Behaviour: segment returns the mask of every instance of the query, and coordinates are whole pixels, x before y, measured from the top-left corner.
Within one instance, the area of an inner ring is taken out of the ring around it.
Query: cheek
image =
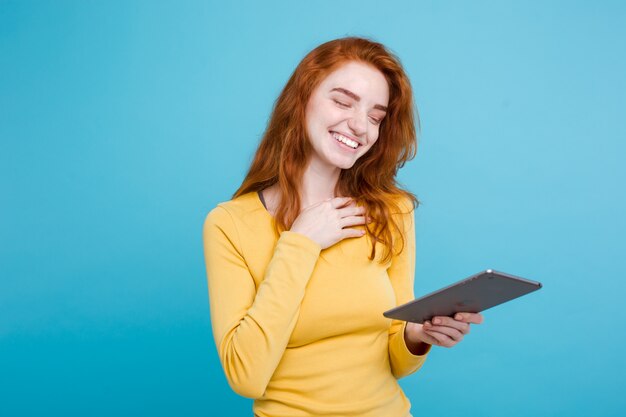
[[[369,144],[370,142],[370,147],[374,145],[377,141],[378,140],[380,131],[379,130],[377,127],[373,127],[373,128],[370,134],[369,132],[368,139]]]
[[[311,100],[308,104],[305,110],[305,123],[308,131],[311,132],[316,130],[320,122],[320,115],[318,106],[315,100]]]
[[[310,102],[308,107],[306,111],[309,118],[310,116],[312,123],[322,123],[326,121],[335,117],[336,113],[336,109],[331,108],[326,104],[315,99]]]

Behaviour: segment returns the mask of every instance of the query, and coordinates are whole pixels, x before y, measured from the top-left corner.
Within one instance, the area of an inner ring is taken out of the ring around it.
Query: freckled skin
[[[389,98],[388,84],[383,74],[373,67],[362,63],[350,61],[327,76],[313,92],[306,108],[306,122],[307,132],[314,150],[310,163],[314,166],[336,169],[350,169],[359,157],[365,154],[378,139],[380,122],[385,115],[384,111],[374,108],[376,104],[387,107]],[[331,130],[340,133],[361,143],[355,151],[343,149],[332,135]],[[357,95],[361,99],[357,100],[339,91],[330,91],[335,88],[343,88]]]

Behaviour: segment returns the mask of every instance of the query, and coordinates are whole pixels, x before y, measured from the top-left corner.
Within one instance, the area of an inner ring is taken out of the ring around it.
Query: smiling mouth
[[[338,133],[334,132],[330,132],[334,139],[352,149],[356,149],[361,145],[357,142],[342,135]]]

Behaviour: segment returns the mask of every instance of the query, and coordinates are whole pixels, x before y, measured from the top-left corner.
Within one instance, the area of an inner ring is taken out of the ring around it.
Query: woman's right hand
[[[305,235],[325,249],[346,238],[362,237],[365,233],[364,230],[351,228],[351,226],[361,225],[366,224],[365,207],[359,206],[349,197],[335,197],[312,205],[302,210],[291,227],[290,231]]]

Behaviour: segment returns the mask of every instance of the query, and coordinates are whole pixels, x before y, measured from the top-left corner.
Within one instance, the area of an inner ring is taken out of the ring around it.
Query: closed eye
[[[342,107],[349,108],[347,107],[351,107],[347,104],[336,100],[333,100],[335,103]]]
[[[374,117],[370,118],[374,123],[375,124],[377,125],[381,123],[381,120],[376,118],[372,118]]]

